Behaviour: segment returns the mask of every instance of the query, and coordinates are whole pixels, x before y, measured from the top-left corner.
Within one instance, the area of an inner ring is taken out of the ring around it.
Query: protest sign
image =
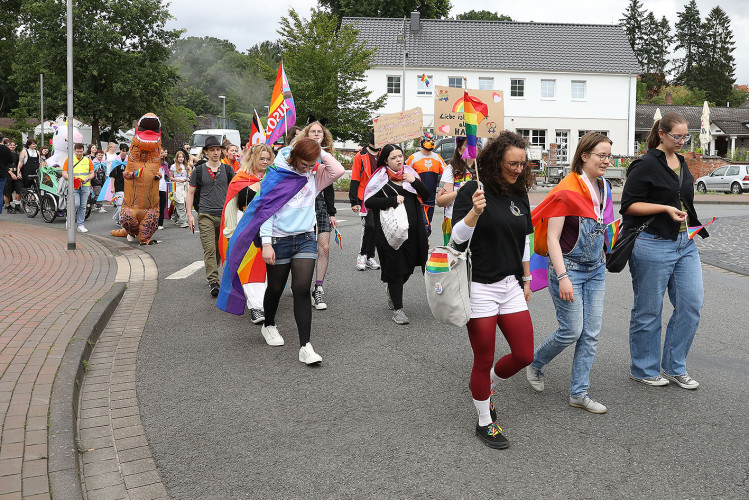
[[[487,118],[477,125],[477,137],[495,137],[504,129],[504,100],[502,91],[494,90],[480,90],[435,86],[435,101],[434,130],[436,135],[449,136],[466,136],[464,120],[463,107],[464,92],[486,104],[488,108]]]
[[[375,146],[380,147],[386,144],[393,143],[398,143],[410,139],[421,137],[423,134],[423,116],[421,108],[413,108],[413,109],[381,116],[374,119]]]

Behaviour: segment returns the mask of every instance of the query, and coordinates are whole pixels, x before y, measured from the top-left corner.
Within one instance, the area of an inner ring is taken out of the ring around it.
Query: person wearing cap
[[[367,269],[379,270],[380,266],[375,259],[375,226],[372,212],[361,211],[363,200],[364,192],[372,175],[377,168],[377,159],[380,149],[375,146],[374,128],[370,128],[369,133],[369,144],[357,153],[353,161],[349,193],[349,198],[352,210],[360,215],[362,230],[361,244],[356,266],[358,270],[363,271]]]
[[[435,206],[437,189],[444,171],[445,165],[444,161],[439,154],[434,153],[435,143],[434,136],[427,132],[421,140],[421,150],[413,154],[407,159],[406,163],[418,173],[422,182],[430,192],[429,198],[423,200],[423,207],[428,238],[431,234],[431,222],[433,217]]]
[[[192,213],[196,190],[200,186],[198,217],[197,223],[199,228],[201,243],[203,247],[206,277],[209,285],[211,295],[217,297],[220,289],[218,270],[220,263],[220,256],[218,250],[221,217],[229,183],[235,174],[232,167],[221,162],[222,147],[217,138],[210,135],[206,140],[202,151],[208,158],[206,162],[196,166],[190,177],[186,201],[188,224],[193,233],[196,221]]]

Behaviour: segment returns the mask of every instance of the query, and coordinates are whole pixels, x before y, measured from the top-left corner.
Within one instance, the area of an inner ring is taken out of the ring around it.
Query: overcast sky
[[[279,19],[292,7],[305,17],[309,17],[309,10],[317,5],[317,0],[276,0],[267,2],[260,0],[213,0],[208,4],[201,0],[171,0],[170,12],[176,18],[169,22],[169,27],[185,29],[185,36],[211,36],[228,40],[236,45],[238,50],[244,51],[257,43],[278,38]],[[553,2],[534,0],[526,0],[522,2],[496,2],[492,8],[519,21],[608,24],[616,24],[627,6],[629,0],[557,0]],[[749,85],[749,0],[696,0],[703,20],[714,6],[719,5],[725,10],[730,18],[736,44],[734,55],[736,62],[736,83]],[[643,0],[644,8],[653,11],[658,19],[665,15],[673,25],[678,11],[682,10],[688,0]],[[451,16],[473,9],[479,10],[488,8],[486,0],[451,0],[453,7]]]

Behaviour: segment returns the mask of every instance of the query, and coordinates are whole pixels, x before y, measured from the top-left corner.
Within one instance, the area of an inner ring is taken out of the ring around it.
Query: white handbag
[[[396,207],[383,210],[380,210],[380,223],[384,234],[388,243],[393,249],[398,250],[407,239],[409,227],[408,217],[404,203],[399,203]],[[397,191],[393,190],[397,197]]]
[[[470,250],[462,252],[448,245],[436,247],[430,250],[424,275],[428,305],[436,321],[449,325],[463,327],[470,319],[471,312],[470,295],[471,271]]]

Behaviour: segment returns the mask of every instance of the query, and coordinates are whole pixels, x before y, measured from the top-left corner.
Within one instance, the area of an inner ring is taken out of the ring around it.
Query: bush
[[[736,149],[730,157],[731,161],[736,162],[745,162],[749,161],[749,150],[745,149]]]
[[[334,182],[333,187],[334,185],[334,190],[337,191],[348,192],[350,187],[350,179],[346,178],[339,178],[338,180]]]

